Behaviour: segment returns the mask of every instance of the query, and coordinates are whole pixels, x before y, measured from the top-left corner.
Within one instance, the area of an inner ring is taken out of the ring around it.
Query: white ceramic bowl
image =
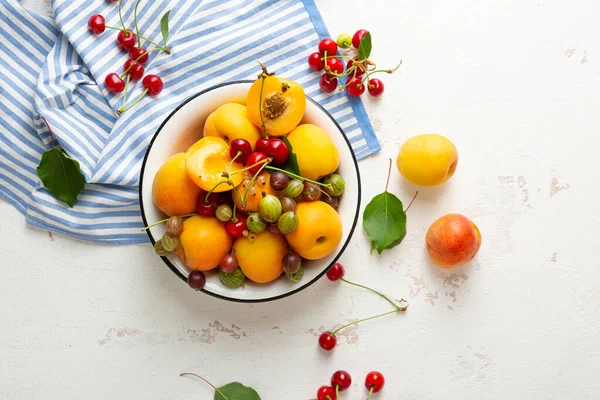
[[[241,302],[259,302],[276,300],[300,291],[318,280],[334,264],[348,244],[357,223],[361,193],[358,165],[350,144],[337,123],[324,109],[309,97],[303,123],[312,123],[322,128],[328,133],[338,149],[340,156],[339,174],[346,180],[346,190],[340,202],[339,212],[343,225],[343,235],[340,244],[330,255],[320,260],[303,262],[305,269],[303,279],[297,284],[283,277],[269,284],[258,284],[248,281],[243,287],[234,289],[223,286],[216,271],[207,271],[207,282],[203,292],[222,299]],[[140,202],[143,220],[146,226],[167,217],[154,205],[152,198],[152,185],[155,175],[160,167],[168,158],[177,153],[186,151],[189,146],[201,138],[205,121],[209,114],[219,106],[228,102],[244,103],[252,81],[237,81],[222,84],[203,91],[185,101],[166,118],[151,141],[143,162],[140,183]],[[176,255],[162,258],[172,271],[185,281],[190,271]],[[165,231],[165,225],[161,224],[146,231],[152,243],[161,238]]]

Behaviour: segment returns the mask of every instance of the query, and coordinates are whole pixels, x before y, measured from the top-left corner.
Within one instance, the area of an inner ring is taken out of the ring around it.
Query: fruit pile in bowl
[[[306,96],[301,85],[268,73],[264,70],[257,80],[226,83],[206,90],[186,101],[167,118],[152,140],[144,160],[140,188],[140,201],[146,230],[157,252],[170,268],[192,287],[221,298],[239,301],[262,301],[273,300],[301,290],[320,278],[337,259],[347,244],[356,225],[360,199],[359,174],[352,147],[335,121],[323,108]]]

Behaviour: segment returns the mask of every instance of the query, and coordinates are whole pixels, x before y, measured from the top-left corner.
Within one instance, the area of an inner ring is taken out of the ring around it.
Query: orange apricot
[[[163,164],[155,175],[152,187],[152,192],[154,204],[163,212],[169,216],[177,216],[195,212],[197,199],[200,194],[201,190],[188,176],[186,165],[186,153],[178,153],[171,157]]]

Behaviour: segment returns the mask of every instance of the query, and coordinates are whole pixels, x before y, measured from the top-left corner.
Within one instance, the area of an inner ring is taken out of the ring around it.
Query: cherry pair
[[[344,391],[350,387],[352,382],[352,378],[348,372],[343,370],[335,371],[331,378],[331,386],[321,386],[317,392],[317,400],[339,400],[339,392]],[[369,389],[369,400],[373,393],[377,393],[381,391],[385,383],[385,379],[382,373],[375,371],[373,371],[368,373],[365,379],[365,386],[368,391]]]

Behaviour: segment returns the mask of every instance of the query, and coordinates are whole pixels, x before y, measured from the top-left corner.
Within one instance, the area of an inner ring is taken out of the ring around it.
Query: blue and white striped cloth
[[[272,70],[303,85],[308,95],[320,102],[339,122],[351,142],[358,159],[377,152],[380,147],[360,100],[349,98],[343,93],[322,94],[318,86],[319,75],[309,70],[306,63],[307,56],[315,50],[318,40],[329,35],[313,0],[147,0],[141,2],[138,12],[139,29],[143,35],[158,43],[162,40],[159,21],[165,11],[171,9],[169,46],[173,55],[153,51],[146,65],[146,72],[162,76],[166,88],[156,99],[147,98],[130,111],[116,119],[114,111],[121,105],[122,96],[109,94],[102,83],[109,72],[121,72],[128,55],[115,46],[116,31],[109,30],[96,37],[87,30],[87,19],[97,12],[105,16],[107,25],[120,26],[117,3],[94,0],[52,0],[54,19],[26,11],[17,0],[0,0],[0,195],[9,201],[25,215],[28,224],[85,240],[121,244],[148,242],[146,234],[141,232],[142,222],[138,200],[139,173],[147,146],[163,119],[182,101],[201,90],[225,81],[255,78],[258,70],[256,60],[260,60]],[[36,172],[42,153],[50,147],[50,135],[39,116],[45,117],[61,147],[79,163],[88,183],[73,209],[55,199],[41,185]],[[123,17],[128,28],[133,26],[134,0],[124,0]],[[141,92],[141,82],[130,89],[130,98],[136,98]]]

